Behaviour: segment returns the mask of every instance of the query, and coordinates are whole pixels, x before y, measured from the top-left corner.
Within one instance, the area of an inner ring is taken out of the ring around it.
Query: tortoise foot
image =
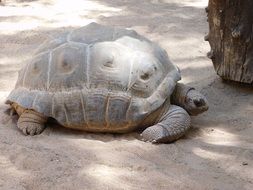
[[[18,120],[17,127],[26,135],[31,135],[31,136],[40,134],[44,130],[46,126],[45,125],[46,120],[47,122],[47,118],[31,110],[28,110],[23,113],[22,114]]]
[[[171,105],[171,106],[168,111],[168,112],[163,115],[160,120],[157,124],[147,128],[142,132],[141,136],[143,141],[148,141],[154,143],[167,143],[172,142],[178,139],[183,136],[190,127],[190,117],[186,111],[180,107],[173,105]]]
[[[161,126],[155,125],[150,127],[149,127],[141,133],[141,139],[146,142],[158,143],[163,142],[163,139],[167,137],[169,135],[167,130]]]

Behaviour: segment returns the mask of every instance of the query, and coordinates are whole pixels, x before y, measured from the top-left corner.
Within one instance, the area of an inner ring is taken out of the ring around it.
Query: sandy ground
[[[17,190],[64,189],[72,190],[85,189],[162,189],[227,190],[238,189],[253,190],[253,88],[224,83],[216,75],[213,70],[211,61],[205,57],[210,45],[202,40],[208,29],[204,8],[207,4],[206,0],[109,0],[83,1],[79,0],[65,1],[56,0],[24,1],[13,1],[3,0],[4,4],[0,5],[0,167],[0,189],[6,190],[13,189]],[[16,127],[15,121],[4,114],[6,107],[3,102],[10,91],[14,86],[17,78],[17,72],[22,66],[32,50],[46,39],[68,31],[73,28],[85,25],[93,21],[100,23],[131,28],[159,43],[168,51],[172,61],[181,68],[184,82],[194,86],[207,96],[210,104],[210,110],[202,115],[192,119],[192,128],[186,136],[174,143],[155,145],[139,141],[136,133],[122,135],[102,134],[92,134],[64,129],[58,126],[49,126],[42,135],[31,137],[22,135]]]

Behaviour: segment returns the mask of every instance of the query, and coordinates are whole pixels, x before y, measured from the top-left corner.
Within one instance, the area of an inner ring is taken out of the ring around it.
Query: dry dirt
[[[0,7],[0,172],[0,189],[7,190],[12,189],[16,190],[65,189],[69,190],[88,189],[164,189],[224,190],[253,190],[253,88],[234,84],[224,83],[218,78],[214,72],[211,61],[205,58],[210,46],[202,39],[208,30],[204,8],[207,4],[207,0],[92,0],[88,1],[82,0],[63,1],[58,0],[22,1],[12,1],[4,0]],[[15,118],[11,119],[3,112],[7,107],[4,103],[5,98],[14,86],[17,78],[17,73],[29,56],[31,51],[46,39],[68,31],[74,28],[93,22],[131,28],[159,43],[168,51],[172,61],[181,68],[184,82],[194,86],[207,96],[210,104],[210,110],[201,116],[192,118],[192,128],[186,136],[174,143],[155,145],[139,141],[136,133],[122,135],[102,134],[94,134],[64,129],[58,126],[49,126],[42,135],[31,137],[22,135],[16,127]]]

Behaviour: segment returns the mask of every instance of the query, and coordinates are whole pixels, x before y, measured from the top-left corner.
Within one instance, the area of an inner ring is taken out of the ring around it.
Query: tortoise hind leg
[[[26,135],[36,135],[41,133],[45,128],[46,127],[45,124],[47,121],[47,117],[46,117],[39,113],[32,110],[24,110],[24,111],[20,116],[18,120],[17,127]]]
[[[185,134],[185,133],[190,127],[190,117],[188,113],[182,108],[178,106],[172,105],[171,105],[169,109],[161,118],[157,124],[149,127],[144,130],[141,135],[144,141],[149,141],[153,143],[163,143],[172,142],[176,140]]]

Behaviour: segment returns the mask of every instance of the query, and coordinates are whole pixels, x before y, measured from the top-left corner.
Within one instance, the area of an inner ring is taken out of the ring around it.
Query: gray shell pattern
[[[106,131],[119,132],[127,131],[135,126],[139,125],[144,118],[159,108],[171,94],[177,81],[180,80],[180,74],[177,69],[169,60],[166,51],[161,48],[156,44],[141,36],[132,30],[122,29],[91,23],[91,24],[74,30],[67,35],[53,40],[47,41],[39,47],[20,71],[16,86],[7,99],[7,103],[15,102],[25,108],[35,110],[49,117],[55,118],[59,123],[66,127],[95,131]]]

